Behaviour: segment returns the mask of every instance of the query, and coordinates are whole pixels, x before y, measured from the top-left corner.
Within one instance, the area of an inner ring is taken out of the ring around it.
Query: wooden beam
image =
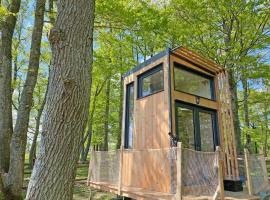
[[[246,148],[244,149],[245,161],[246,173],[247,177],[247,181],[248,191],[249,195],[253,195],[252,179],[250,172],[249,159],[249,153],[247,149]]]
[[[208,67],[207,68],[212,70],[216,73],[221,69],[223,68],[217,65],[217,64],[212,61],[210,61],[204,57],[202,56],[200,56],[196,53],[192,51],[188,50],[187,50],[184,48],[179,48],[174,51],[178,53],[183,56],[184,56],[191,61],[197,62],[198,63],[204,67]]]
[[[190,103],[199,106],[203,106],[203,107],[212,109],[216,110],[218,109],[218,105],[217,102],[200,97],[200,101],[198,105],[196,101],[196,96],[182,92],[177,91],[173,90],[172,93],[172,101],[178,100],[181,101],[188,103]]]
[[[176,187],[177,185],[176,192],[176,200],[182,200],[183,192],[182,187],[183,189],[182,184],[182,159],[183,161],[182,154],[182,144],[183,143],[179,142],[177,144],[177,171],[176,169],[177,173],[177,182]]]
[[[180,49],[185,52],[191,54],[197,58],[204,61],[205,62],[214,67],[219,69],[223,69],[225,68],[221,66],[212,60],[207,58],[208,57],[203,56],[196,52],[194,52],[184,47],[181,47]]]
[[[120,150],[120,161],[119,166],[120,164],[119,169],[119,175],[118,190],[118,195],[121,195],[122,181],[122,173],[123,169],[122,171],[123,167],[123,149],[124,151],[123,145],[121,145]]]
[[[223,177],[223,163],[222,154],[221,150],[219,146],[217,146],[218,160],[218,175],[219,185],[220,199],[223,200],[224,200],[224,184],[223,180],[224,182]]]
[[[188,61],[192,63],[193,63],[199,67],[201,67],[201,68],[214,74],[215,74],[219,71],[207,66],[206,64],[199,61],[195,60],[191,58],[185,54],[177,52],[173,52],[174,55],[179,56],[179,57]]]
[[[174,63],[177,63],[185,66],[195,71],[197,71],[201,73],[205,74],[211,77],[213,77],[216,75],[213,73],[208,71],[201,67],[199,67],[196,65],[195,65],[189,61],[185,60],[178,56],[174,54],[173,53],[170,57],[172,69],[174,67]]]

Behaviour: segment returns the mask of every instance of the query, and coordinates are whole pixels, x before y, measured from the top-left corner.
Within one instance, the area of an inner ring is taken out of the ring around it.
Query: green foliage
[[[0,22],[3,21],[5,17],[9,15],[11,13],[6,9],[8,8],[4,8],[6,7],[0,5]]]

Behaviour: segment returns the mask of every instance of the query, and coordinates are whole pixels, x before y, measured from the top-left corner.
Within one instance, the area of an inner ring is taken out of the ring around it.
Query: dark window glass
[[[163,74],[163,70],[162,65],[159,65],[159,66],[150,70],[143,74],[138,77],[138,95],[139,99],[141,97],[147,96],[160,91],[163,90],[164,85]]]
[[[127,84],[126,95],[126,117],[125,134],[125,148],[132,148],[133,146],[133,140],[134,122],[134,84],[132,83],[128,85]]]
[[[217,129],[216,111],[209,110],[199,107],[181,103],[176,102],[176,114],[175,112],[176,131],[184,147],[187,148],[198,150],[206,152],[211,152],[215,150],[215,146],[219,144],[218,127]]]
[[[195,131],[193,122],[194,116],[193,110],[178,106],[176,112],[177,116],[176,120],[177,125],[178,133],[182,133],[180,135],[180,141],[183,143],[184,147],[184,148],[188,148],[195,149],[195,144],[194,131]]]
[[[209,77],[204,76],[192,71],[184,69],[183,67],[178,67],[178,65],[176,65],[174,69],[174,70],[175,90],[188,93],[191,94],[209,99],[214,99],[213,90],[213,79]]]
[[[210,152],[213,151],[214,147],[214,142],[213,131],[214,133],[213,126],[213,114],[204,112],[199,112],[200,130],[201,145],[201,149],[202,151],[206,151]]]

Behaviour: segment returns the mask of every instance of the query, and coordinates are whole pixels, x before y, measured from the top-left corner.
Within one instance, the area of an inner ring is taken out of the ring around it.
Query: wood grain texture
[[[134,89],[135,93],[134,98],[134,122],[133,145],[133,150],[161,149],[169,147],[169,138],[168,134],[169,130],[169,113],[168,78],[168,74],[167,55],[124,79],[125,86],[124,90],[126,91],[126,85],[134,81]],[[126,150],[123,155],[123,176],[122,182],[124,186],[140,187],[151,190],[169,192],[169,160],[166,162],[162,157],[162,152],[160,158],[158,152],[144,152],[141,154],[138,152],[133,153]],[[137,76],[158,65],[163,63],[164,79],[164,90],[149,96],[137,99],[138,94],[137,93],[138,89]],[[125,103],[123,103],[124,107],[123,118],[125,118]],[[122,136],[124,136],[125,127],[122,128]],[[122,144],[124,144],[124,137],[122,137]],[[159,166],[164,162],[162,168]],[[124,122],[122,126],[125,126]]]

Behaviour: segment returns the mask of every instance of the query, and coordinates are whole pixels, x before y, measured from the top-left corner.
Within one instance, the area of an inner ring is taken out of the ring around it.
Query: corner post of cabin
[[[183,161],[182,154],[182,144],[183,143],[179,142],[177,144],[177,160],[176,158],[177,166],[177,179],[176,188],[177,186],[176,191],[176,198],[174,199],[178,200],[182,200],[182,194],[183,190],[182,183],[182,159]]]
[[[249,152],[245,147],[244,151],[245,163],[246,170],[247,182],[248,191],[249,195],[253,195],[252,180],[250,173],[249,158]]]
[[[124,150],[123,145],[121,145],[120,150],[120,159],[119,163],[120,161],[119,166],[119,175],[118,190],[118,195],[121,195],[122,179],[122,173],[123,169],[122,171],[123,165],[123,148]]]
[[[220,199],[223,200],[224,200],[224,186],[223,171],[223,157],[222,152],[219,146],[217,146],[216,149],[218,157],[218,177],[219,185]]]

